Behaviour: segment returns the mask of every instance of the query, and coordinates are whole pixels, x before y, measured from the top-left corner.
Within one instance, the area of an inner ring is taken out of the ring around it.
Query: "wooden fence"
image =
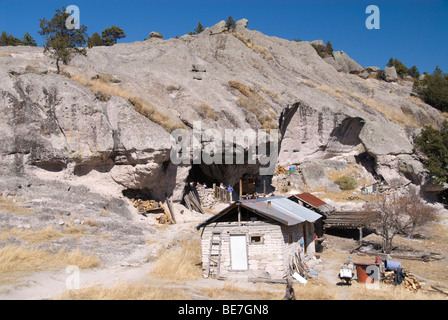
[[[232,191],[219,187],[217,187],[214,183],[213,188],[214,200],[217,201],[225,203],[231,203],[232,201]]]

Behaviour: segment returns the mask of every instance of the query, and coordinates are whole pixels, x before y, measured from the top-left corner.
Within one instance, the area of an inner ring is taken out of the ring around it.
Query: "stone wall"
[[[276,223],[268,223],[260,221],[243,221],[239,227],[238,222],[221,222],[216,224],[212,224],[205,227],[202,234],[202,263],[204,275],[206,275],[207,271],[210,246],[210,239],[213,232],[221,232],[221,245],[220,276],[227,277],[237,274],[244,274],[250,277],[265,277],[275,279],[282,279],[286,272],[291,261],[291,256],[298,251],[300,245],[299,240],[303,236],[304,224],[300,224],[295,226],[282,226]],[[246,239],[248,262],[248,271],[231,271],[230,239],[230,235],[237,235],[242,234],[246,235]],[[307,233],[308,237],[306,243],[308,243],[307,253],[311,255],[315,253],[313,237],[314,232],[312,224],[306,223]],[[251,242],[251,236],[261,236],[261,242]]]

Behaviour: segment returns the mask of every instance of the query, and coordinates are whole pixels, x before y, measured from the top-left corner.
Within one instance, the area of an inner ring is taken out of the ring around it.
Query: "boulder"
[[[312,161],[308,161],[300,164],[300,169],[304,183],[308,186],[313,189],[317,189],[318,188],[323,187],[327,190],[331,190],[333,191],[339,189],[335,183],[330,180],[323,166],[319,163]]]
[[[338,71],[340,72],[351,73],[357,74],[363,71],[364,69],[361,65],[348,56],[345,52],[341,51],[335,51],[331,57],[328,57],[324,58],[324,62],[325,61],[331,65]]]
[[[204,30],[201,34],[211,35],[216,34],[218,34],[227,31],[226,21],[222,20],[213,26],[205,29]]]
[[[150,34],[150,38],[156,38],[163,39],[163,35],[160,33],[156,31],[152,31]]]
[[[385,81],[390,82],[395,82],[398,80],[398,76],[395,67],[391,66],[393,67],[386,67],[384,70],[384,77]]]
[[[364,70],[370,73],[377,73],[380,69],[379,67],[373,66],[369,66],[364,69]]]
[[[241,28],[246,28],[248,24],[248,20],[246,19],[240,19],[242,20],[238,20],[235,24],[235,27],[236,29]]]
[[[382,155],[388,155],[411,154],[413,151],[413,147],[406,135],[404,129],[400,126],[396,124],[390,123],[387,126],[378,122],[366,122],[359,135],[359,138],[363,144],[367,152],[375,156]]]
[[[367,79],[369,77],[370,73],[364,69],[363,71],[358,74],[358,76],[362,78],[363,79]]]
[[[309,42],[313,45],[322,46],[326,46],[324,42],[322,41],[324,40],[316,40]]]

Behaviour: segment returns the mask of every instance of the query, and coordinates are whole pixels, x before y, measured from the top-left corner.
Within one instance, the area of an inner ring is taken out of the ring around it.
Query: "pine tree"
[[[328,39],[326,46],[328,50],[328,51],[331,55],[333,52],[333,48],[331,43]]]
[[[26,32],[22,39],[22,45],[27,46],[37,46],[37,43],[31,35],[27,32]]]
[[[116,26],[112,26],[102,31],[102,37],[105,45],[111,46],[117,43],[118,39],[121,39],[126,37],[126,35],[122,29]]]
[[[411,67],[408,71],[408,74],[412,77],[416,79],[418,79],[420,75],[420,72],[419,72],[417,67],[415,66]]]
[[[74,55],[79,54],[86,55],[86,50],[82,46],[86,44],[87,32],[87,27],[83,25],[78,28],[70,29],[66,27],[66,20],[69,18],[70,14],[66,13],[66,8],[64,7],[61,9],[57,9],[52,19],[48,21],[44,18],[40,19],[40,27],[41,29],[38,33],[43,36],[45,41],[44,46],[44,53],[49,52],[52,57],[56,60],[57,73],[61,72],[59,63],[68,64]]]
[[[196,34],[199,34],[204,31],[204,28],[202,24],[201,23],[200,21],[198,24],[198,25],[194,30]]]
[[[0,37],[0,46],[15,46],[22,45],[22,41],[19,39],[11,35],[9,35],[4,31],[3,31]]]
[[[227,30],[231,31],[235,28],[236,24],[234,20],[231,16],[229,16],[226,22],[226,26]]]
[[[105,43],[101,36],[96,32],[92,35],[92,36],[88,38],[87,43],[88,48],[91,48],[95,46],[101,46],[105,45]]]

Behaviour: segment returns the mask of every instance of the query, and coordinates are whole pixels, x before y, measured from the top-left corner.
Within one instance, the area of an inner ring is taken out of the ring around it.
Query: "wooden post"
[[[243,199],[242,198],[242,179],[240,179],[239,184],[239,200]]]
[[[266,196],[266,180],[263,180],[263,194],[265,198]]]
[[[236,206],[238,207],[238,224],[240,227],[241,223],[241,214],[240,205]]]
[[[359,227],[359,243],[362,243],[363,234],[362,229],[362,227]]]

